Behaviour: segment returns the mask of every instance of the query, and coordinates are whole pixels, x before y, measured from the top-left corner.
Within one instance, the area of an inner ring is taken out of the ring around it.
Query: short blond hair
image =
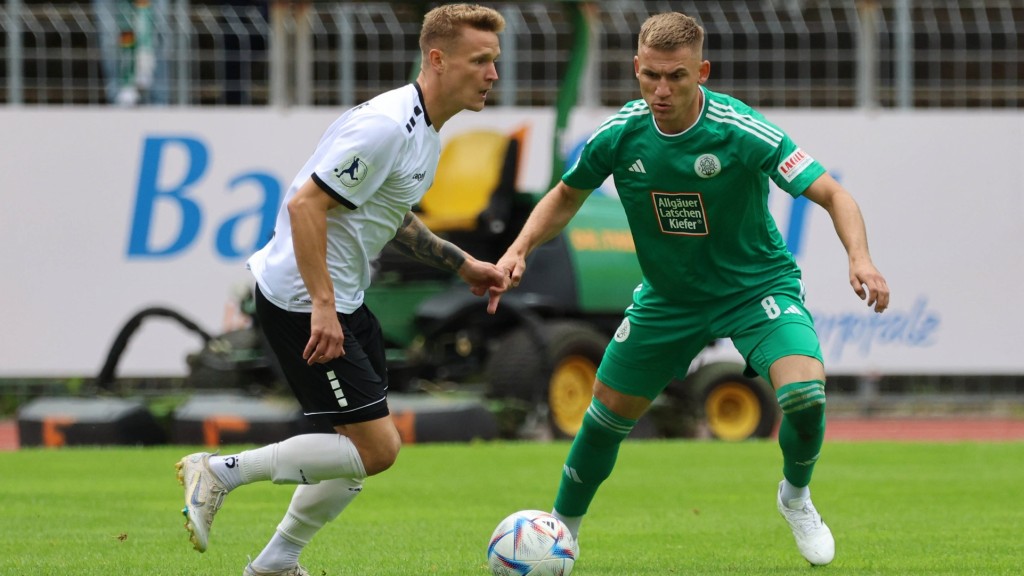
[[[499,33],[504,30],[505,20],[501,14],[494,9],[472,4],[447,4],[432,9],[425,16],[422,25],[419,42],[421,51],[425,56],[433,47],[448,48],[451,42],[458,37],[463,27],[468,27],[478,30],[489,32]]]
[[[638,44],[638,50],[646,47],[660,51],[672,51],[682,47],[688,47],[698,51],[702,49],[704,38],[704,30],[694,18],[678,12],[669,12],[651,16],[641,25]]]

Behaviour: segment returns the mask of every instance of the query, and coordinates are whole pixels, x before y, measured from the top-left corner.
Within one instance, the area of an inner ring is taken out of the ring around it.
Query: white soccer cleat
[[[252,566],[251,561],[243,571],[243,576],[310,576],[309,572],[305,570],[302,566],[298,566],[280,571],[268,572],[259,571]]]
[[[207,548],[209,535],[214,517],[228,492],[221,484],[209,466],[210,453],[202,452],[189,455],[181,459],[176,465],[178,482],[185,488],[184,497],[185,506],[182,511],[186,519],[185,528],[190,532],[190,540],[197,551],[203,553]]]
[[[791,500],[788,504],[783,502],[781,497],[782,483],[780,482],[777,498],[778,510],[787,521],[795,538],[798,549],[805,559],[813,565],[827,565],[834,559],[834,540],[830,530],[824,522],[809,498],[805,501]],[[789,505],[797,507],[792,509]]]

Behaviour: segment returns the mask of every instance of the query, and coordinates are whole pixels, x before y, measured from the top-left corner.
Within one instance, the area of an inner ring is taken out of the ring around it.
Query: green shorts
[[[729,338],[746,361],[748,376],[759,374],[769,381],[769,367],[779,358],[790,355],[805,355],[824,361],[811,315],[803,304],[803,284],[797,277],[783,280],[770,290],[698,305],[666,300],[645,284],[638,288],[621,324],[607,348],[597,374],[598,379],[616,391],[654,400],[672,379],[685,376],[693,359],[711,342],[720,338]]]

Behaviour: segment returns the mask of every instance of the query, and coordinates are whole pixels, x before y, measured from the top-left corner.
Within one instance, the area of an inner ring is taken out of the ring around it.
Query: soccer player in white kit
[[[257,283],[255,293],[259,323],[306,415],[328,432],[297,435],[279,443],[224,456],[202,452],[185,456],[177,465],[179,481],[184,485],[186,527],[195,550],[206,551],[213,519],[227,494],[241,485],[259,481],[298,485],[286,513],[269,543],[244,569],[244,576],[308,576],[298,562],[300,553],[319,529],[339,515],[362,490],[364,478],[385,471],[395,462],[401,443],[387,406],[387,378],[380,324],[363,303],[364,290],[370,285],[370,262],[388,242],[419,260],[457,273],[479,297],[504,284],[504,275],[495,265],[480,261],[430,232],[410,211],[432,184],[440,155],[439,129],[460,110],[483,110],[488,92],[498,77],[494,63],[500,52],[498,34],[504,27],[503,17],[493,9],[463,3],[437,7],[426,14],[420,36],[422,67],[416,82],[382,94],[345,112],[327,129],[315,150],[292,183],[278,215],[273,239],[247,261]]]

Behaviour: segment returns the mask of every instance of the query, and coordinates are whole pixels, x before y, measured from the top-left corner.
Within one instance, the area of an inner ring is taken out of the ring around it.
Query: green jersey
[[[768,209],[769,178],[793,197],[798,196],[826,170],[796,145],[785,133],[741,101],[703,88],[703,106],[697,122],[681,134],[667,135],[659,131],[644,100],[629,102],[600,126],[588,140],[578,161],[561,177],[568,186],[586,190],[597,188],[611,174],[628,220],[645,283],[666,298],[688,302],[712,300],[771,285],[784,278],[800,277],[800,272]]]

